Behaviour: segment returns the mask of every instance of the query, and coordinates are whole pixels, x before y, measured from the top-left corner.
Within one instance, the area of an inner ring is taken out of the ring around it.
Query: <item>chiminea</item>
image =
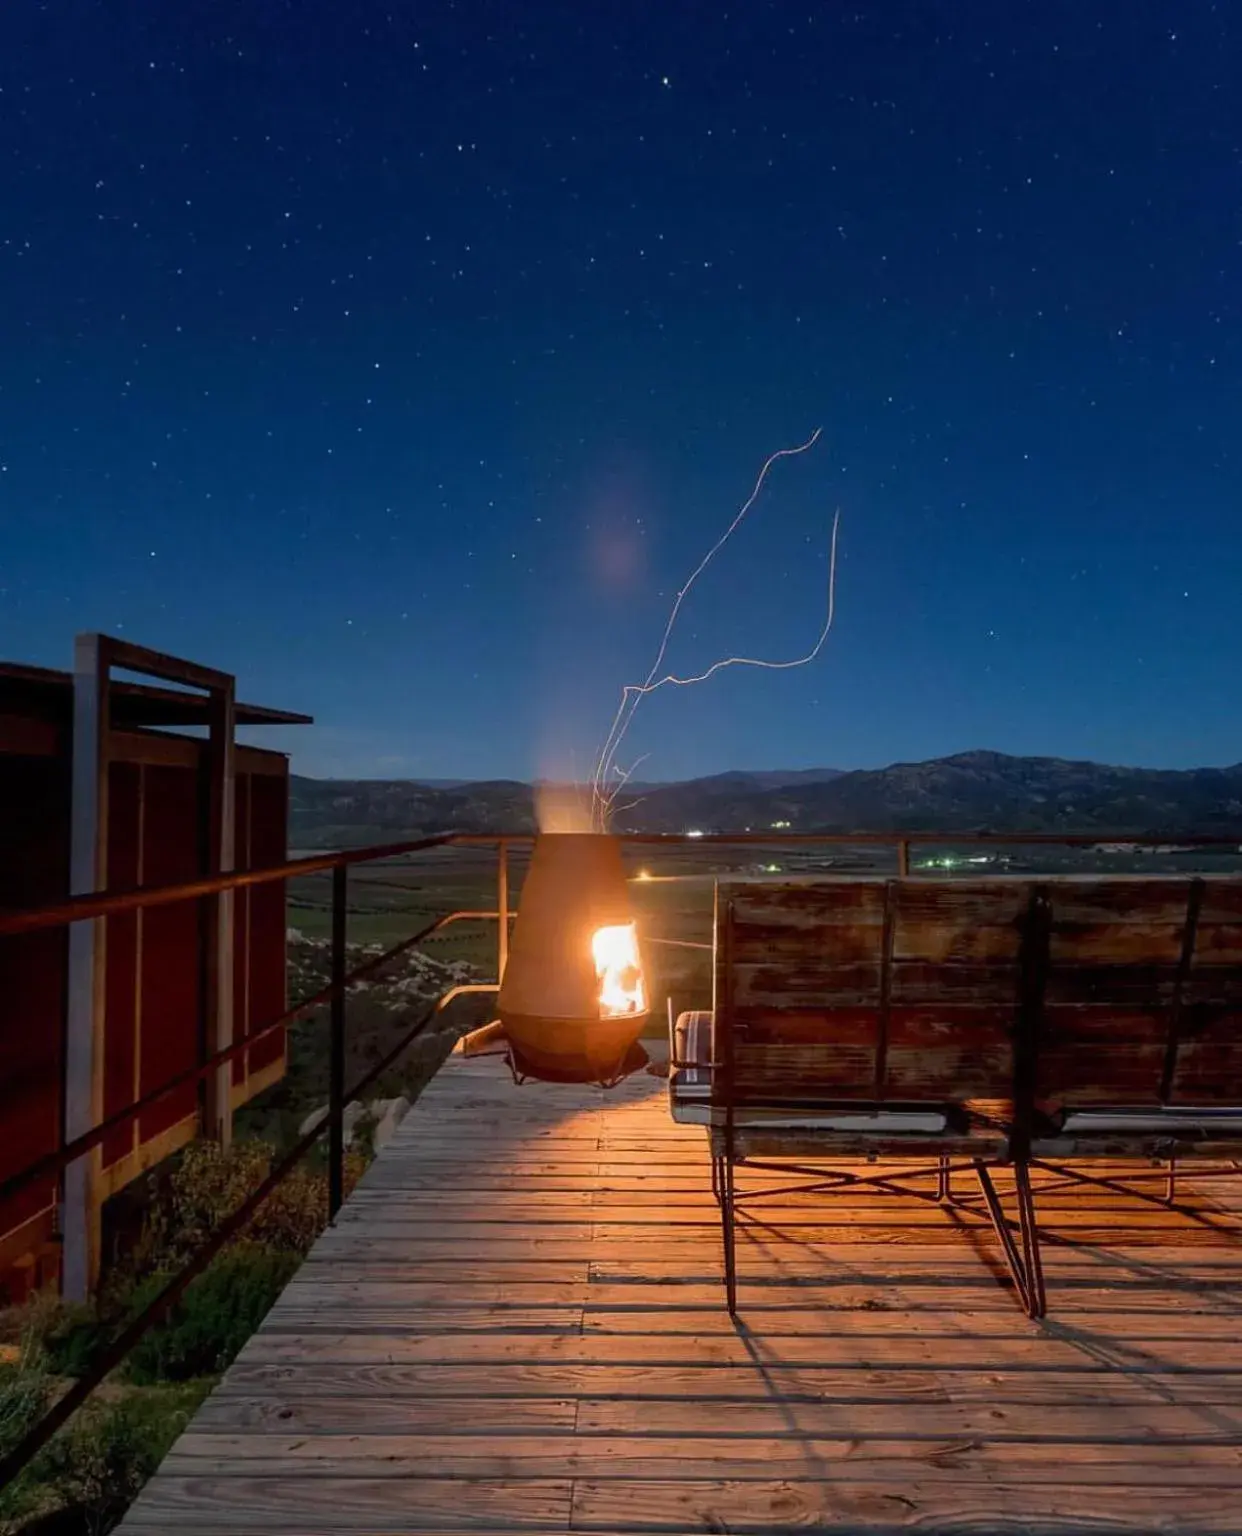
[[[515,1074],[555,1081],[613,1083],[646,1060],[637,1043],[649,1016],[649,997],[619,843],[612,836],[590,833],[551,833],[537,837],[513,930],[509,956],[498,999],[498,1012],[508,1040]]]

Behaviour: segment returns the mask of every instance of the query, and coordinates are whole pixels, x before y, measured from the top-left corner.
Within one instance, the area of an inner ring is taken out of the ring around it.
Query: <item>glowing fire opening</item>
[[[635,923],[601,927],[592,936],[592,953],[599,984],[599,1018],[615,1018],[641,1014],[648,1011]]]

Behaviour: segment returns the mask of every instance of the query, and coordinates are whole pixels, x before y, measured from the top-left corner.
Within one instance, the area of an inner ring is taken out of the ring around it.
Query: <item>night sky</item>
[[[744,501],[766,456],[824,429],[813,452],[777,463],[750,517],[688,601],[667,660],[685,671],[738,651],[781,660],[809,650],[823,622],[830,520],[841,509],[836,626],[814,666],[786,673],[731,673],[645,702],[626,748],[650,778],[743,767],[868,766],[980,747],[1177,767],[1242,759],[1242,93],[1242,11],[1229,0],[955,0],[707,4],[702,0],[297,0],[5,0],[0,11],[0,658],[67,666],[74,632],[97,628],[237,672],[243,698],[314,713],[317,726],[283,736],[302,772],[364,776],[516,776],[586,767],[624,684],[646,675],[674,592]]]

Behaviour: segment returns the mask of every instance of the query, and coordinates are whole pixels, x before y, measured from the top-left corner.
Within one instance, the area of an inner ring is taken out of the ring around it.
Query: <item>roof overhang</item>
[[[209,722],[209,700],[204,694],[113,679],[110,692],[112,722],[120,728],[207,726]],[[0,713],[30,714],[40,718],[67,718],[71,714],[74,678],[70,673],[52,669],[0,662]],[[240,702],[235,705],[236,725],[301,725],[314,723],[309,715]]]

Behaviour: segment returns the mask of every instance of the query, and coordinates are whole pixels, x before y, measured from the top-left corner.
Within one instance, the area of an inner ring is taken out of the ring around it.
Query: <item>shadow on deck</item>
[[[1016,1310],[984,1219],[873,1191],[775,1202],[739,1238],[743,1331],[734,1331],[723,1308],[719,1235],[703,1133],[670,1123],[660,1081],[641,1074],[614,1092],[511,1083],[501,1063],[454,1058],[434,1082],[130,1513],[122,1531],[218,1533],[638,1530],[756,1531],[803,1524],[854,1531],[1237,1532],[1242,1526],[1242,1225],[1220,1202],[1186,1189],[1198,1212],[1176,1212],[1094,1187],[1050,1188],[1040,1198],[1052,1317],[1032,1324]]]

